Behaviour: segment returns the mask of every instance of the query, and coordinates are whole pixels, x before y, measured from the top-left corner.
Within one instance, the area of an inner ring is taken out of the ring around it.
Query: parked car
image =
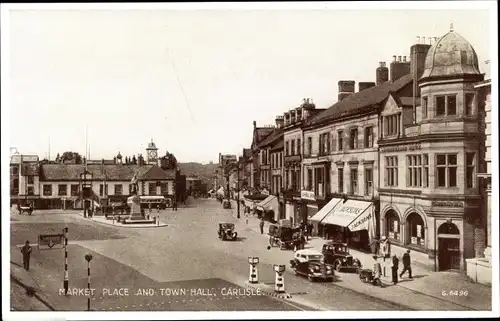
[[[232,223],[219,223],[218,237],[222,240],[236,240],[237,238],[237,232],[234,231],[235,227],[236,226]]]
[[[307,277],[310,281],[321,280],[330,282],[334,280],[334,270],[332,265],[325,264],[323,254],[316,250],[311,249],[297,250],[294,255],[294,259],[290,261],[291,268],[294,270],[295,274]]]
[[[358,270],[361,266],[360,261],[352,257],[349,252],[349,249],[346,244],[342,243],[334,242],[328,242],[323,245],[322,249],[322,253],[324,256],[325,263],[328,264],[333,265],[336,271],[340,272],[341,271],[358,272]]]

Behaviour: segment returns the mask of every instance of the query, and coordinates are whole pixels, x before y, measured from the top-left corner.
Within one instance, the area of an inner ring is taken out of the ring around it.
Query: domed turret
[[[122,159],[122,156],[120,152],[119,152],[116,157],[119,161],[120,160]]]
[[[451,28],[450,32],[449,32],[434,43],[430,48],[426,56],[425,63],[425,68],[421,78],[420,79],[428,78],[470,75],[480,75],[478,64],[478,57],[472,45],[464,38],[458,34]]]

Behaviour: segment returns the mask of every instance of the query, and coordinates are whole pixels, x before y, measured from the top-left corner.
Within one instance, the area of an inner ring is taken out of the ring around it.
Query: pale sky
[[[299,105],[304,97],[312,98],[318,108],[326,108],[337,101],[337,81],[351,80],[360,81],[375,81],[375,71],[380,60],[390,63],[393,55],[409,56],[409,50],[417,36],[439,37],[448,32],[452,22],[456,32],[466,38],[477,51],[481,69],[485,60],[491,59],[490,13],[485,10],[436,10],[432,11],[398,10],[353,10],[195,11],[145,10],[113,11],[71,11],[25,10],[10,13],[10,107],[11,123],[10,144],[24,154],[35,153],[42,158],[47,157],[50,143],[51,158],[67,149],[85,154],[85,123],[88,128],[88,140],[92,159],[111,158],[119,151],[124,155],[143,153],[148,142],[153,138],[162,156],[166,150],[174,153],[179,161],[216,162],[220,151],[225,154],[241,154],[242,148],[251,146],[254,119],[260,126],[274,123],[275,116]]]

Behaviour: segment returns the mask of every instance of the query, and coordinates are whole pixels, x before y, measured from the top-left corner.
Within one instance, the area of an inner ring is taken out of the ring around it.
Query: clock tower
[[[148,146],[146,150],[147,152],[147,163],[150,164],[157,164],[158,162],[158,149],[152,139]]]

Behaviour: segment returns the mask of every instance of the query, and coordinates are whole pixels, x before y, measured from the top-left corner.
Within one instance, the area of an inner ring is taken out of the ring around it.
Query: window
[[[163,195],[167,195],[168,193],[168,184],[166,181],[165,183],[161,183],[161,194]]]
[[[104,184],[100,184],[99,193],[100,196],[104,196],[104,198],[107,194],[108,196],[108,184],[102,185]]]
[[[32,186],[28,186],[27,191],[27,195],[34,195],[34,187]]]
[[[307,140],[308,138],[308,154],[311,155],[312,153],[312,137],[308,137]]]
[[[358,194],[358,170],[354,168],[351,168],[350,173],[351,184],[350,193],[354,195],[354,194]]]
[[[473,112],[473,108],[474,94],[472,93],[468,93],[466,94],[465,95],[465,115],[470,116],[472,116]]]
[[[446,109],[446,107],[445,96],[440,96],[436,97],[436,116],[441,116],[445,115]]]
[[[385,116],[385,131],[387,136],[397,135],[399,132],[399,114],[395,115]]]
[[[436,99],[436,116],[456,115],[457,114],[456,95],[448,95],[446,96],[437,96]]]
[[[52,185],[43,185],[43,196],[51,196],[52,194]]]
[[[373,146],[374,140],[373,131],[373,127],[370,126],[370,127],[365,128],[364,133],[364,148],[372,148]]]
[[[301,155],[301,139],[297,139],[297,154],[300,155]]]
[[[389,157],[385,157],[386,175],[385,173],[386,182],[386,186],[389,186],[394,187],[398,186],[398,157],[396,156],[387,156]]]
[[[320,167],[322,168],[315,168],[315,178],[314,189],[315,195],[320,196],[324,196],[325,189],[324,168],[325,167]]]
[[[310,191],[311,189],[312,191],[313,181],[313,173],[312,169],[308,169],[307,172],[307,185],[306,189]]]
[[[61,196],[66,196],[67,194],[67,185],[65,184],[62,184],[58,185],[58,195]]]
[[[350,137],[349,144],[350,149],[357,149],[358,145],[358,131],[355,127],[355,129],[351,129],[350,133]]]
[[[31,176],[27,176],[27,184],[31,184],[30,185],[34,184],[34,176],[30,175]]]
[[[422,108],[422,118],[427,118],[428,106],[428,98],[426,97],[422,97],[422,104],[421,102]]]
[[[286,141],[285,146],[285,156],[289,156],[289,141]]]
[[[428,156],[427,154],[423,154],[422,157],[422,168],[423,172],[422,183],[423,187],[428,187],[429,185],[429,165]]]
[[[322,155],[326,155],[330,153],[330,137],[329,133],[324,133],[319,136],[319,154]]]
[[[339,151],[343,150],[343,131],[338,131],[338,149]]]
[[[123,185],[121,184],[115,184],[114,187],[114,195],[122,195],[123,193]]]
[[[422,168],[421,155],[410,155],[408,156],[407,157],[407,186],[410,187],[422,187]]]
[[[397,214],[394,210],[389,210],[386,214],[385,218],[386,230],[386,235],[388,238],[400,241],[400,223],[399,218]]]
[[[295,140],[292,140],[291,143],[291,154],[292,156],[295,155],[295,149],[296,145],[295,144]]]
[[[12,173],[13,175],[17,175],[19,174],[19,170],[17,166],[13,166],[15,167],[12,167]]]
[[[364,195],[368,195],[366,196],[372,195],[373,181],[373,169],[371,168],[365,168],[365,191]]]
[[[457,154],[440,154],[436,156],[437,178],[437,187],[457,187]]]
[[[475,186],[475,153],[466,153],[466,187],[469,188],[474,188]]]
[[[342,168],[338,168],[338,193],[343,193],[344,191],[344,169]]]
[[[71,190],[71,196],[79,196],[79,185],[77,184],[72,184],[70,188]]]

